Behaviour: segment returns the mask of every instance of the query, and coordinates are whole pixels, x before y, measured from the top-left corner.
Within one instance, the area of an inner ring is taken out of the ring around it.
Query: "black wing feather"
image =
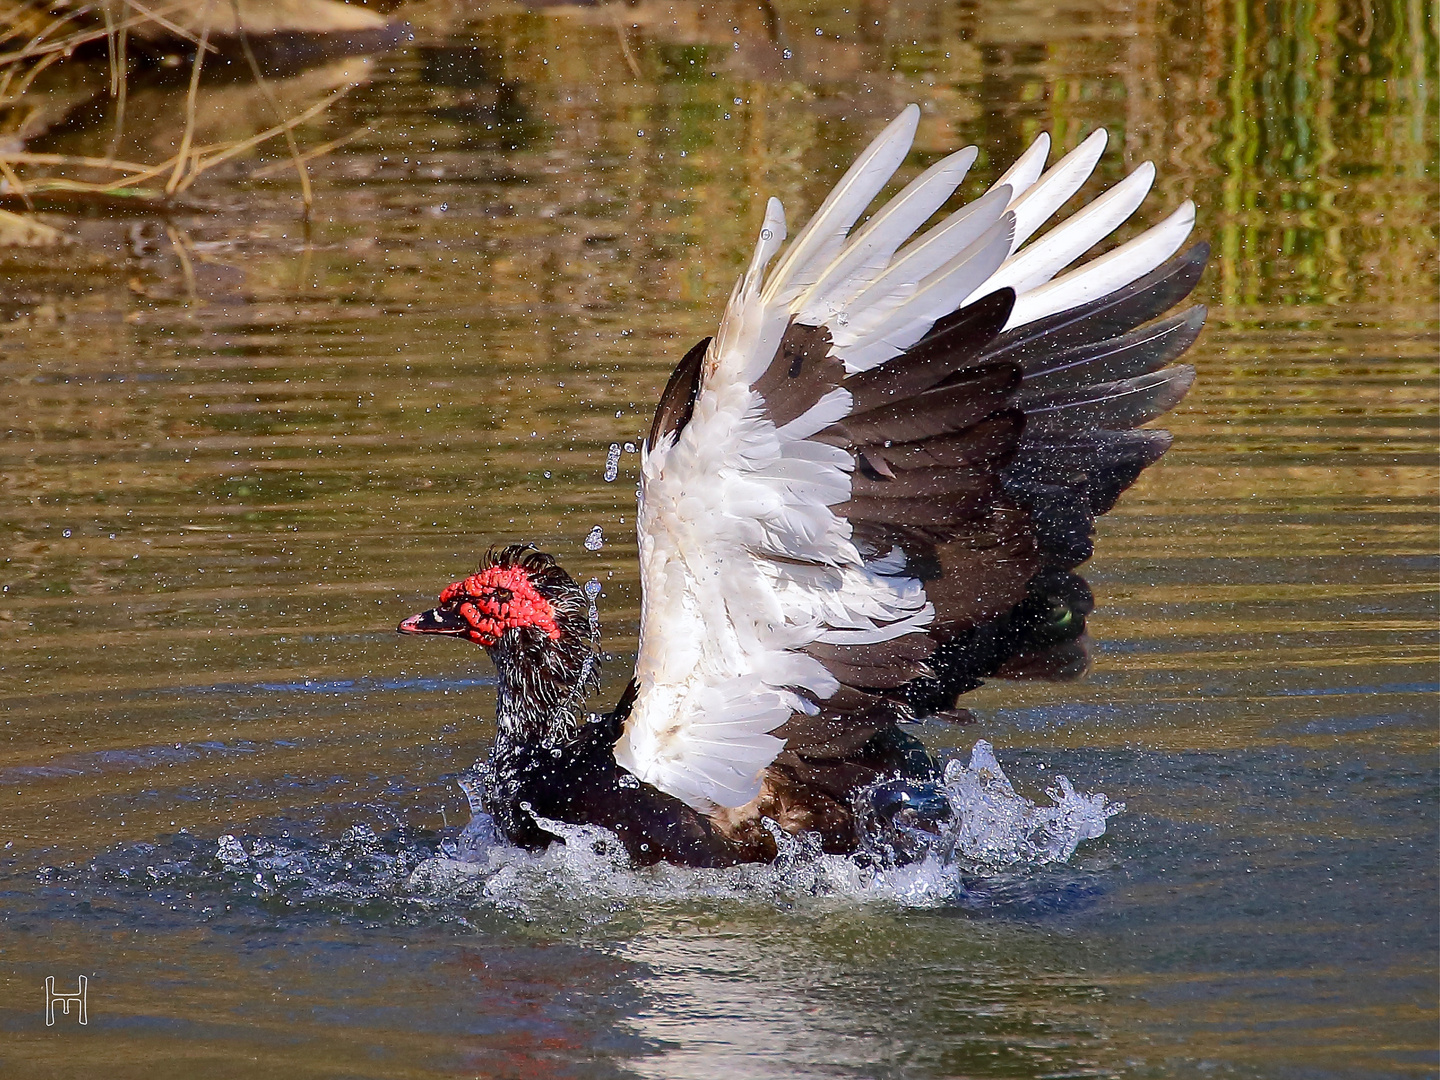
[[[1200,243],[1120,291],[1007,332],[1000,329],[1015,299],[1006,289],[945,317],[908,352],[845,382],[863,407],[824,435],[852,449],[857,463],[851,502],[835,510],[850,517],[857,541],[872,558],[899,546],[936,607],[932,672],[908,681],[899,692],[919,714],[941,710],[988,677],[1072,679],[1086,668],[1085,618],[1094,604],[1088,587],[1074,570],[1093,554],[1094,521],[1171,444],[1168,432],[1131,430],[1175,407],[1194,381],[1194,369],[1170,364],[1195,341],[1206,314],[1200,305],[1153,323],[1149,322],[1185,298],[1202,274],[1209,247]],[[856,683],[870,668],[851,656],[831,669],[842,682],[894,696],[891,685]]]
[[[1166,311],[1185,298],[1199,280],[1209,255],[1209,243],[1200,242],[1125,287],[1088,303],[1047,316],[1001,334],[987,352],[987,358],[1008,360],[1025,366],[1074,347],[1109,339],[1125,333]]]
[[[700,386],[701,369],[705,355],[712,339],[707,337],[691,348],[673,371],[660,398],[646,445],[651,447],[667,434],[681,431],[691,417]]]
[[[1204,324],[1207,309],[1198,305],[1168,318],[1094,345],[1076,347],[1049,359],[1036,359],[1024,366],[1025,384],[1020,400],[1023,404],[1052,392],[1143,375],[1165,366],[1185,352],[1198,336]]]

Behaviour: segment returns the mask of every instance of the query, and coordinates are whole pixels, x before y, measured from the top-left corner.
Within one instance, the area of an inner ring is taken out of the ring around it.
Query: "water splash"
[[[597,552],[603,548],[604,544],[604,538],[601,526],[598,525],[593,527],[583,542],[583,546],[589,551],[593,552]]]
[[[1108,818],[1124,811],[1124,803],[1111,803],[1103,793],[1077,793],[1068,779],[1060,774],[1045,792],[1053,805],[1042,807],[1017,794],[1000,766],[989,743],[981,739],[975,743],[968,765],[952,759],[944,770],[944,786],[957,813],[954,858],[976,872],[991,872],[1068,860],[1081,842],[1103,836]]]
[[[536,818],[542,828],[564,841],[536,854],[510,847],[499,836],[473,778],[464,783],[473,818],[457,839],[442,845],[441,855],[418,864],[406,887],[416,897],[480,900],[522,917],[563,905],[608,901],[717,898],[787,902],[801,896],[883,900],[921,908],[961,900],[979,881],[1021,874],[1070,859],[1080,843],[1104,835],[1107,819],[1124,810],[1104,795],[1077,792],[1064,776],[1045,791],[1052,804],[1043,807],[1015,792],[988,743],[979,740],[966,763],[951,761],[945,769],[942,788],[955,813],[951,823],[933,838],[923,858],[899,867],[865,853],[855,857],[824,854],[817,836],[789,836],[767,821],[780,853],[773,864],[702,870],[661,864],[640,870],[631,866],[620,840],[605,829]]]
[[[540,819],[542,827],[563,841],[536,853],[513,847],[502,838],[485,808],[478,772],[460,774],[472,816],[463,830],[417,831],[389,807],[364,804],[387,820],[353,824],[337,838],[322,838],[295,822],[254,835],[227,834],[209,841],[184,832],[159,844],[130,844],[98,858],[89,867],[44,867],[41,883],[97,891],[141,889],[151,897],[183,896],[208,911],[230,911],[233,904],[306,917],[317,912],[370,921],[436,920],[471,927],[495,918],[575,926],[600,925],[642,905],[670,902],[781,905],[885,902],[912,907],[963,905],[981,910],[1031,900],[1054,888],[1054,874],[1040,872],[1070,860],[1080,844],[1104,834],[1107,819],[1123,809],[1099,794],[1079,793],[1065,778],[1056,778],[1045,806],[1017,794],[987,743],[977,742],[967,762],[950,761],[940,786],[955,812],[920,860],[897,866],[869,851],[846,857],[823,853],[816,836],[788,836],[771,824],[779,852],[774,864],[705,869],[671,866],[633,867],[617,837],[603,829]]]
[[[596,664],[604,659],[599,652],[600,630],[597,599],[603,589],[599,580],[593,577],[586,582],[583,590],[588,602],[588,625],[591,641],[595,650],[585,657],[580,674],[570,695],[570,704],[575,704],[578,697],[582,696],[590,686],[591,675]],[[473,814],[474,798],[469,788],[465,788],[468,797],[471,801]]]

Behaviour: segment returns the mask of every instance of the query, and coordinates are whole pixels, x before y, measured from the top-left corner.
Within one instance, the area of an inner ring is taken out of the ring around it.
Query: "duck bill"
[[[436,608],[413,615],[401,622],[396,629],[402,634],[465,635],[471,628],[457,612]]]

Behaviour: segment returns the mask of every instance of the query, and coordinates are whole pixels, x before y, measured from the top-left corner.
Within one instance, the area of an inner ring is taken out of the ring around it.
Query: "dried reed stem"
[[[334,92],[324,99],[287,121],[249,138],[231,145],[223,151],[196,163],[196,167],[176,188],[175,194],[185,191],[202,172],[251,148],[287,130],[298,126],[321,112],[354,89],[354,85],[347,85]]]
[[[33,202],[25,186],[18,176],[6,161],[0,159],[0,173],[11,185],[29,210],[34,211]]]
[[[626,31],[621,18],[619,4],[612,4],[608,5],[614,21],[623,56],[634,77],[638,80],[643,80],[643,74],[630,48]]]
[[[132,25],[139,25],[146,21],[153,21],[177,36],[198,46],[203,50],[218,53],[218,48],[205,44],[201,37],[197,36],[193,32],[165,17],[163,12],[170,11],[183,10],[192,5],[187,2],[179,2],[158,10],[151,9],[135,0],[125,0],[126,5],[140,13],[140,17],[121,24],[121,28],[127,28]]]
[[[249,36],[243,24],[238,0],[230,0],[242,47],[256,82],[278,120],[285,119],[278,102],[264,76],[249,40]],[[286,127],[284,134],[293,164],[299,180],[305,213],[307,219],[314,203],[308,171],[298,148],[292,128]]]
[[[301,161],[308,161],[330,152],[371,131],[371,125],[365,124],[340,137],[321,144],[308,150],[301,155]],[[292,162],[286,161],[265,166],[250,173],[249,179],[261,179],[276,175],[292,167]]]
[[[180,261],[185,280],[189,302],[197,302],[196,281],[194,269],[181,232],[168,221],[165,225],[165,230]]]
[[[0,152],[0,163],[32,164],[43,165],[76,165],[110,169],[121,172],[140,173],[150,172],[157,167],[111,158],[103,158],[43,153],[11,152]],[[169,159],[158,168],[164,169],[172,164],[173,159]]]
[[[210,16],[214,0],[206,0],[200,43],[193,63],[186,105],[186,116],[181,142],[174,169],[165,189],[167,195],[173,195],[178,188],[183,175],[193,136],[200,78],[210,27]]]

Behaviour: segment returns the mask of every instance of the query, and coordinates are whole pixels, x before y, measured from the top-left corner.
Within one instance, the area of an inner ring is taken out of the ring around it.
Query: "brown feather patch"
[[[1001,289],[938,321],[928,334],[911,349],[876,368],[852,376],[845,384],[854,398],[856,413],[914,396],[939,384],[958,370],[975,361],[998,335],[1011,312],[1016,297],[1012,289]]]
[[[828,328],[804,325],[792,321],[785,331],[775,356],[766,370],[751,386],[765,401],[767,416],[779,427],[802,415],[827,393],[840,385],[845,376],[844,363],[830,354],[831,336]]]
[[[1025,426],[1025,415],[1021,410],[1012,408],[994,414],[958,433],[916,442],[899,442],[887,447],[867,446],[861,451],[876,472],[883,475],[880,463],[892,471],[900,469],[977,467],[996,472],[1005,466],[1014,455]]]
[[[925,591],[936,609],[936,626],[951,631],[970,628],[1006,613],[1025,596],[1028,582],[1041,567],[1042,559],[1025,512],[1007,502],[996,506],[975,528],[933,548],[934,574],[925,579]]]
[[[849,416],[831,429],[843,433],[853,446],[882,446],[887,442],[898,443],[913,442],[963,431],[990,415],[1009,407],[1021,381],[1019,365],[1000,363],[984,365],[958,373],[952,382],[919,395]]]

